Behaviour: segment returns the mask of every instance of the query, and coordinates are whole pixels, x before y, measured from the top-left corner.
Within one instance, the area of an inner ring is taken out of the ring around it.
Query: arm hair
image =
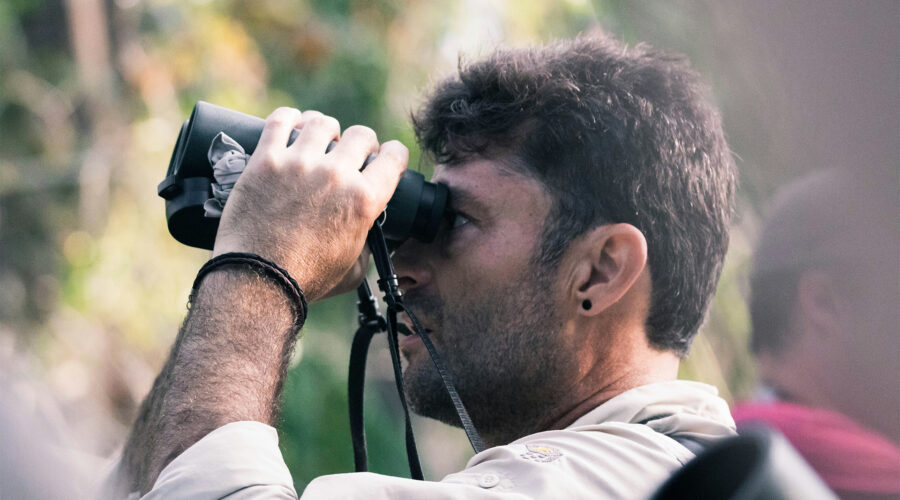
[[[251,270],[231,266],[215,270],[205,277],[192,300],[192,305],[165,364],[141,406],[122,456],[122,486],[132,491],[148,492],[165,466],[208,433],[230,422],[251,420],[271,425],[278,419],[280,398],[288,363],[298,334],[294,330],[294,314],[302,314],[279,286]]]

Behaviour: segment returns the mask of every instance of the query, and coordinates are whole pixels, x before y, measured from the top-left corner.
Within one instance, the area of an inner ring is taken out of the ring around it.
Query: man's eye
[[[451,221],[451,229],[456,229],[465,225],[470,222],[469,218],[462,214],[457,212],[453,214],[453,217]]]

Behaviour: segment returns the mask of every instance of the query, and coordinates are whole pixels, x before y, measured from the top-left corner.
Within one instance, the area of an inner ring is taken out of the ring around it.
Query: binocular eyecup
[[[204,203],[212,197],[212,184],[216,181],[208,157],[208,152],[214,138],[223,132],[242,146],[247,154],[252,154],[259,140],[265,123],[263,119],[198,100],[189,119],[183,123],[169,163],[166,178],[158,185],[158,195],[166,200],[166,215],[169,232],[181,243],[198,248],[213,249],[220,218],[205,216]],[[381,222],[383,233],[390,247],[395,248],[409,237],[425,242],[433,241],[441,227],[447,208],[449,193],[445,185],[426,181],[421,173],[406,169],[388,204]],[[298,131],[293,130],[288,145],[296,139]]]

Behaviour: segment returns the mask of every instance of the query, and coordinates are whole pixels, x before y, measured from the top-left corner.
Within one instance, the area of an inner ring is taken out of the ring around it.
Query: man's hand
[[[321,298],[335,288],[345,288],[363,278],[366,266],[359,264],[368,230],[385,207],[396,187],[408,161],[408,150],[399,142],[391,141],[379,146],[376,135],[371,129],[361,126],[349,127],[341,137],[338,121],[315,111],[302,112],[291,108],[279,108],[269,115],[257,147],[232,192],[223,212],[213,253],[217,255],[229,252],[251,252],[272,260],[286,269],[298,282],[309,301]],[[300,129],[298,139],[286,147],[291,130]],[[361,173],[359,169],[371,153],[379,154]],[[327,155],[326,149],[332,140],[340,140]]]
[[[324,295],[320,298],[325,299],[355,290],[362,282],[365,278],[369,268],[369,264],[371,253],[367,245],[361,254],[339,282]]]

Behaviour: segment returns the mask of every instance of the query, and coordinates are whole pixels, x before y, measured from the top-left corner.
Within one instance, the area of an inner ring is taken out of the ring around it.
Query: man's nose
[[[428,245],[420,242],[414,239],[410,238],[394,251],[392,258],[396,275],[398,276],[400,289],[404,292],[409,292],[410,290],[423,287],[430,283],[432,278],[432,272],[426,258]]]

